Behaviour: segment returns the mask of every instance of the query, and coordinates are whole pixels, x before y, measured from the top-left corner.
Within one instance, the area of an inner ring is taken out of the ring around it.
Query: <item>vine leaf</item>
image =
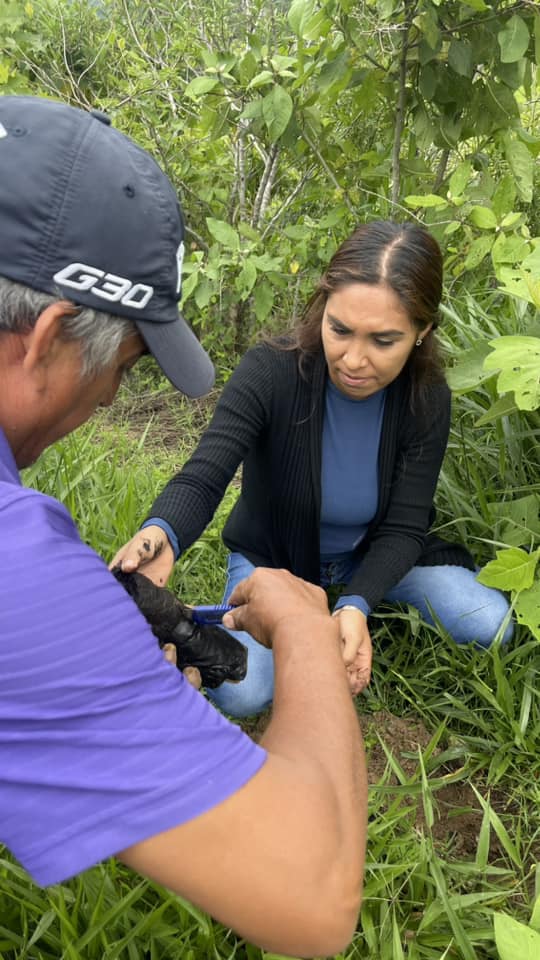
[[[512,547],[496,551],[496,559],[488,563],[477,575],[477,580],[484,585],[507,591],[519,591],[526,590],[532,586],[536,568],[540,554],[540,548],[531,553],[516,547]]]
[[[536,639],[540,641],[540,582],[536,581],[530,588],[519,593],[514,603],[514,608],[518,623],[522,624],[528,628]]]
[[[496,341],[489,341],[493,351],[486,358],[484,362],[484,370],[500,370],[497,382],[498,393],[514,392],[516,404],[521,410],[532,410],[540,406],[540,338],[525,336],[512,335],[499,337]]]

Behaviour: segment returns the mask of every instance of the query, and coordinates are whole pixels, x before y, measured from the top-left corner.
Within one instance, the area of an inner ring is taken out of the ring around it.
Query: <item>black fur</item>
[[[213,688],[225,681],[237,682],[245,678],[247,670],[247,648],[223,628],[216,626],[194,624],[189,607],[185,606],[170,590],[156,586],[146,577],[138,573],[125,573],[117,566],[112,572],[133,599],[146,619],[160,644],[173,643],[176,648],[178,669],[183,670],[187,665],[199,668],[203,686]]]

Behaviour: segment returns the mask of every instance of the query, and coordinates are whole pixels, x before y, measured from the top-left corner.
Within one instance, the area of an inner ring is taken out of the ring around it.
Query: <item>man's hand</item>
[[[174,557],[172,547],[164,530],[156,525],[151,525],[141,530],[126,544],[118,551],[109,566],[110,569],[119,565],[124,572],[133,572],[138,570],[160,587],[166,584],[171,574],[174,563]]]
[[[284,621],[304,621],[314,617],[329,617],[329,613],[326,595],[321,588],[308,583],[284,570],[258,567],[249,577],[238,584],[229,598],[229,602],[236,608],[224,616],[223,624],[227,629],[245,630],[266,647],[272,647],[272,639],[278,625]]]
[[[365,614],[356,608],[347,607],[334,611],[334,617],[338,620],[343,646],[343,658],[346,665],[350,688],[353,696],[357,695],[370,683],[372,660],[372,644]]]

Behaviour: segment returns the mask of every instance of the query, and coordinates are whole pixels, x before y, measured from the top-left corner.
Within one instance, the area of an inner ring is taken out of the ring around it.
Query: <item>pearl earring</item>
[[[422,338],[418,338],[415,343],[416,347],[420,347],[421,346],[423,342]]]

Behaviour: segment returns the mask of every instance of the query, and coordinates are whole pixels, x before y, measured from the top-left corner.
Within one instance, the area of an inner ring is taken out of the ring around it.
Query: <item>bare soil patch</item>
[[[424,752],[433,736],[417,717],[397,717],[383,710],[370,718],[363,717],[364,734],[368,742],[367,757],[369,785],[376,789],[383,779],[388,786],[398,786],[399,780],[393,772],[388,778],[388,758],[378,737],[382,738],[387,748],[398,762],[407,778],[416,784],[420,781],[418,749]],[[479,834],[483,817],[483,809],[469,782],[463,780],[445,784],[433,790],[435,821],[432,828],[433,839],[457,859],[469,859],[476,855]],[[512,813],[505,793],[492,789],[488,792],[490,805],[502,817]],[[410,804],[416,806],[415,828],[426,833],[427,826],[421,793],[411,793]],[[491,831],[489,858],[492,863],[499,859],[503,853],[499,840]],[[436,777],[451,776],[459,765],[446,764],[437,771]],[[433,753],[434,759],[441,752],[442,747],[436,747]],[[477,789],[484,796],[483,784],[477,784]]]
[[[211,417],[221,388],[213,390],[208,396],[198,399],[188,399],[173,388],[165,387],[158,390],[152,388],[136,394],[131,393],[128,382],[123,387],[113,407],[103,411],[100,427],[104,430],[116,430],[120,425],[125,435],[136,441],[145,433],[145,449],[153,450],[176,449],[187,444],[193,449]]]
[[[378,736],[382,739],[408,778],[415,784],[420,780],[418,747],[424,752],[433,736],[417,717],[397,717],[385,710],[368,717],[362,716],[362,725],[367,746],[368,781],[372,789],[400,786],[395,773],[388,774],[388,759]],[[470,784],[466,780],[445,784],[434,791],[434,810],[435,820],[431,833],[436,844],[454,859],[471,859],[475,857],[483,815],[483,810]],[[257,742],[261,739],[272,715],[270,709],[254,717],[242,721],[241,727]],[[414,826],[419,833],[426,833],[428,830],[420,792],[412,790],[406,805],[415,807]],[[501,818],[512,813],[506,795],[501,791],[490,790],[489,803]],[[493,864],[503,856],[502,847],[492,830],[488,860]],[[436,772],[438,777],[454,772],[451,765],[446,765]],[[440,747],[434,750],[434,758],[442,751]],[[389,796],[389,802],[396,797],[393,791]],[[485,795],[479,783],[476,788]]]

